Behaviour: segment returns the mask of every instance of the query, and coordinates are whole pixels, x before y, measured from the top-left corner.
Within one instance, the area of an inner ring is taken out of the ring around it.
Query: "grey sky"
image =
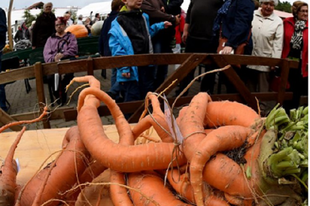
[[[108,0],[44,0],[46,1],[41,1],[45,3],[48,2],[52,2],[55,8],[56,7],[62,7],[73,6],[77,6],[81,8],[89,4],[90,3],[101,2],[106,1]],[[34,4],[35,3],[40,2],[40,0],[13,0],[13,8],[18,9],[22,9]],[[10,0],[0,0],[0,7],[4,8],[8,8],[9,6]]]
[[[41,2],[53,2],[55,8],[56,7],[62,7],[73,6],[77,6],[81,8],[89,4],[90,3],[101,2],[106,1],[110,1],[108,0],[47,0]],[[22,9],[27,7],[37,2],[40,2],[40,0],[36,1],[37,0],[13,0],[13,8],[18,9]],[[9,6],[10,0],[0,0],[0,7],[4,8],[8,8]],[[296,0],[283,0],[290,2],[291,4]]]

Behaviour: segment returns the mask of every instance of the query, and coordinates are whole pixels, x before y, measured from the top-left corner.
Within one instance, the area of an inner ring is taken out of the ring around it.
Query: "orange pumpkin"
[[[74,35],[75,35],[76,38],[86,37],[88,36],[88,32],[85,26],[83,25],[70,25],[70,26],[66,28],[65,32],[70,32]]]

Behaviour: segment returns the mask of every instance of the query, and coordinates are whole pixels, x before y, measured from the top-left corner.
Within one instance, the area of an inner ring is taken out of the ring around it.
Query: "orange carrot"
[[[203,171],[203,180],[209,184],[213,187],[219,189],[225,193],[227,197],[230,196],[230,198],[237,198],[244,201],[253,201],[255,193],[260,193],[260,189],[258,188],[260,184],[260,176],[259,168],[257,165],[257,160],[259,153],[260,144],[261,140],[265,133],[264,130],[259,136],[256,141],[254,145],[250,147],[244,156],[247,161],[248,162],[244,165],[244,169],[237,163],[233,160],[225,155],[221,153],[217,153],[214,157],[210,159],[206,165]],[[247,180],[245,172],[246,173],[247,168],[251,168],[251,178]],[[216,176],[220,176],[222,178],[213,178]],[[254,138],[251,135],[250,138]]]
[[[192,188],[190,184],[189,177],[189,173],[187,173],[187,172],[180,175],[177,169],[172,169],[174,170],[169,170],[168,175],[167,173],[167,178],[169,182],[174,189],[181,197],[186,198],[189,202],[193,204],[195,203],[194,194]]]
[[[130,194],[133,201],[134,205],[138,206],[149,205],[176,206],[189,205],[184,203],[176,198],[168,188],[164,186],[163,179],[154,173],[147,172],[139,173],[130,173],[128,179],[128,185],[132,188],[139,190],[141,192],[131,189]]]
[[[115,206],[129,206],[133,205],[128,195],[127,190],[126,188],[121,186],[122,185],[126,185],[125,178],[125,174],[123,173],[112,170],[110,170],[110,182],[112,183],[110,186],[110,193],[111,199],[114,205]],[[125,132],[121,132],[119,136],[119,144],[124,145],[133,145],[134,143],[134,136],[129,126],[124,127],[124,124],[128,123],[124,117],[123,115],[122,117],[121,117],[124,122],[121,126],[121,124],[116,125],[119,127],[123,126],[121,127],[124,129],[129,131]],[[119,130],[121,130],[120,127]]]
[[[70,138],[69,142],[55,161],[48,165],[43,169],[28,182],[25,187],[21,192],[20,197],[20,202],[22,206],[33,205],[40,205],[45,202],[49,200],[54,198],[58,198],[62,197],[61,193],[69,189],[78,182],[78,178],[83,172],[87,166],[85,163],[85,158],[87,157],[88,153],[81,140],[78,131],[77,127],[72,127],[66,132],[65,139]],[[49,203],[49,205],[57,205],[59,204],[58,200],[53,202]]]
[[[147,92],[146,100],[150,100],[152,105],[153,110],[152,114],[149,115],[139,120],[139,121],[132,131],[134,135],[135,139],[137,137],[143,132],[153,126],[153,127],[163,142],[173,142],[174,140],[171,136],[170,132],[169,127],[166,121],[166,118],[160,107],[160,104],[156,95],[150,92],[148,94]]]
[[[116,144],[107,137],[103,129],[101,121],[97,111],[97,107],[96,102],[92,99],[103,99],[108,98],[108,95],[97,89],[89,88],[83,90],[80,94],[79,99],[80,107],[77,119],[78,125],[84,144],[93,157],[99,161],[102,165],[121,172],[132,172],[144,170],[161,169],[166,169],[171,161],[172,152],[174,149],[174,143],[162,143],[139,145],[127,146]],[[186,160],[180,152],[177,159],[180,165],[185,164]],[[112,110],[111,111],[112,116],[116,108],[117,110],[117,105],[108,109]],[[84,98],[90,94],[97,96],[90,98]],[[121,128],[118,131],[128,131]],[[90,128],[87,126],[89,125],[93,126]],[[113,116],[115,120],[118,118]],[[175,161],[173,165],[177,165]],[[108,108],[109,104],[107,104]]]
[[[206,111],[211,100],[210,96],[206,93],[200,93],[194,96],[189,105],[187,109],[184,109],[184,115],[178,117],[177,121],[181,132],[184,138],[182,146],[183,151],[188,161],[191,161],[192,157],[194,154],[198,145],[206,136],[203,123],[204,119],[206,115]]]
[[[0,205],[6,206],[10,206],[14,205],[15,201],[15,193],[17,185],[16,186],[17,167],[16,163],[14,159],[14,154],[18,144],[26,128],[27,127],[23,127],[21,131],[18,135],[16,139],[10,148],[10,149],[3,163],[2,164],[0,172]]]
[[[125,176],[125,174],[123,173],[112,170],[111,169],[110,178],[110,183],[111,181],[110,189],[110,196],[114,206],[128,206],[133,205],[128,195],[127,191],[128,190],[124,187],[120,185],[126,185]]]
[[[9,123],[5,125],[0,128],[0,133],[9,128],[13,126],[24,124],[29,124],[40,121],[42,120],[44,116],[45,116],[49,113],[48,110],[47,106],[45,106],[43,111],[41,115],[38,117],[32,120],[25,120],[13,122]]]
[[[234,149],[239,147],[244,143],[247,138],[253,131],[249,128],[241,126],[222,126],[208,134],[207,138],[203,139],[199,145],[196,149],[195,156],[192,158],[190,166],[190,173],[191,175],[190,180],[192,185],[194,189],[195,201],[198,206],[202,206],[203,204],[202,185],[203,177],[202,173],[205,166],[210,157],[220,151],[226,151]]]
[[[84,82],[88,82],[90,86],[90,87],[100,89],[100,83],[94,76],[90,75],[85,75],[87,76],[75,77],[74,77],[66,87],[67,87],[67,91],[69,87],[75,82],[83,83]]]
[[[226,125],[238,125],[248,127],[252,125],[254,125],[255,121],[259,119],[260,117],[253,109],[243,104],[237,102],[225,101],[215,101],[209,103],[207,109],[205,118],[204,125],[210,128],[215,128],[219,126]]]
[[[168,180],[171,185],[176,191],[182,197],[186,198],[191,204],[195,203],[193,187],[191,186],[188,175],[190,174],[186,173],[182,174],[179,178],[179,175],[177,169],[173,169],[172,171],[169,171],[167,176]],[[209,194],[211,195],[205,200],[207,201],[203,204],[206,205],[226,206],[230,206],[229,205],[223,198],[224,197],[219,197],[214,194],[210,194],[210,190],[211,189],[206,186],[203,191],[204,194]]]

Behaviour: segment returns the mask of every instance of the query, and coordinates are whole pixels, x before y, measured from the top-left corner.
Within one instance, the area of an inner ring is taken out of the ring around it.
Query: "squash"
[[[88,32],[85,26],[83,25],[71,25],[67,27],[65,31],[66,32],[70,32],[74,35],[75,35],[76,38],[86,37],[88,36]]]
[[[93,36],[99,36],[101,32],[101,29],[103,25],[103,21],[97,21],[92,25],[91,30],[92,37]]]

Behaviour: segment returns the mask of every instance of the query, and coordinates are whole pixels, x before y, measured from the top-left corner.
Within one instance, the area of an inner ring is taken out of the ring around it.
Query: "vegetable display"
[[[85,26],[83,25],[72,25],[68,26],[65,30],[65,32],[70,32],[77,38],[87,37],[88,36],[88,32]]]
[[[240,103],[229,101],[213,101],[207,93],[199,93],[193,97],[190,103],[179,110],[178,117],[174,119],[172,110],[163,95],[149,92],[146,97],[145,108],[140,119],[133,127],[128,123],[120,109],[113,99],[100,89],[100,83],[93,76],[75,77],[72,82],[89,83],[89,88],[83,89],[79,95],[78,106],[77,126],[70,128],[63,139],[62,148],[56,158],[39,171],[24,185],[16,185],[17,168],[13,159],[14,152],[25,129],[24,127],[9,152],[1,168],[0,179],[0,205],[111,205],[110,200],[115,206],[120,205],[169,205],[228,206],[232,205],[249,206],[257,205],[261,206],[282,205],[280,206],[308,205],[308,107],[301,107],[291,110],[289,115],[278,104],[266,117],[262,117],[250,107]],[[97,108],[103,103],[107,106],[114,120],[119,137],[119,143],[112,142],[105,132]],[[109,200],[102,204],[103,187],[109,187]],[[153,127],[159,139],[148,137]],[[100,177],[108,171],[109,176]],[[92,191],[93,186],[101,188]],[[146,141],[138,143],[141,138]]]

